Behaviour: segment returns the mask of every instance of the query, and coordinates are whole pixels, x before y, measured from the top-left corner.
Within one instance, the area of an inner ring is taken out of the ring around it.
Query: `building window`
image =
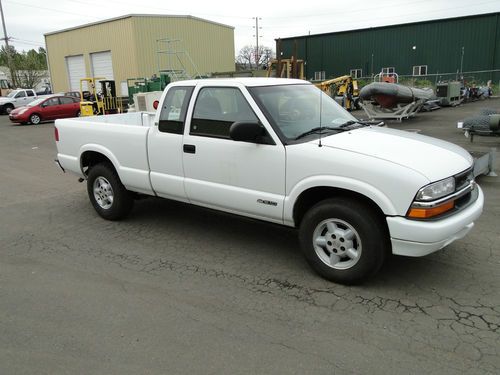
[[[382,68],[382,73],[383,75],[387,75],[394,74],[395,72],[395,68],[393,67],[384,67],[386,68]]]
[[[319,71],[314,73],[314,80],[317,81],[321,81],[325,80],[325,71]]]
[[[419,66],[413,66],[413,76],[422,76],[427,75],[427,65],[423,65]]]
[[[350,72],[351,77],[356,79],[357,78],[361,78],[362,76],[362,69],[351,69]]]

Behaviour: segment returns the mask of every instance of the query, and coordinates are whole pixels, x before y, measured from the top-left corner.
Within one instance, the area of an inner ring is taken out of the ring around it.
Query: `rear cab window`
[[[162,105],[158,126],[160,132],[176,134],[183,134],[184,130],[184,125],[186,117],[187,108],[194,88],[193,86],[177,86],[169,89]]]

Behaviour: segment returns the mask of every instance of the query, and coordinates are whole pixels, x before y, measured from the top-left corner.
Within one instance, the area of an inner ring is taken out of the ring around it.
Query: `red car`
[[[78,98],[66,96],[52,96],[37,99],[29,104],[15,109],[10,112],[9,117],[12,122],[24,124],[29,123],[36,125],[43,121],[63,118],[76,117],[80,116],[80,103]]]

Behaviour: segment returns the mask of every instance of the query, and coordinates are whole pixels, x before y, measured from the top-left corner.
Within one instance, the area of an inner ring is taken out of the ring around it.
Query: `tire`
[[[8,115],[10,114],[10,113],[14,108],[13,106],[9,104],[10,105],[6,105],[4,108],[5,113]]]
[[[37,114],[35,113],[30,116],[29,120],[31,124],[36,125],[40,124],[41,120],[41,117]]]
[[[81,111],[79,110],[78,112],[77,110],[76,117],[81,117]]]
[[[132,195],[122,184],[113,166],[109,163],[101,163],[92,167],[88,173],[87,186],[87,190],[89,198],[96,212],[104,219],[113,221],[123,219],[128,216],[133,206],[134,201]]]
[[[360,283],[376,273],[381,267],[390,248],[389,235],[382,218],[371,208],[353,199],[345,198],[334,198],[321,201],[306,212],[299,229],[299,240],[306,259],[311,267],[321,276],[326,279],[337,283],[349,285]]]

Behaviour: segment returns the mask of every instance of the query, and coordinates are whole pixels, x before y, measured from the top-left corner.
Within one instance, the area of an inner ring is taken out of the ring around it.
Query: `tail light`
[[[55,141],[58,142],[59,140],[59,133],[57,127],[54,127],[54,131]]]

